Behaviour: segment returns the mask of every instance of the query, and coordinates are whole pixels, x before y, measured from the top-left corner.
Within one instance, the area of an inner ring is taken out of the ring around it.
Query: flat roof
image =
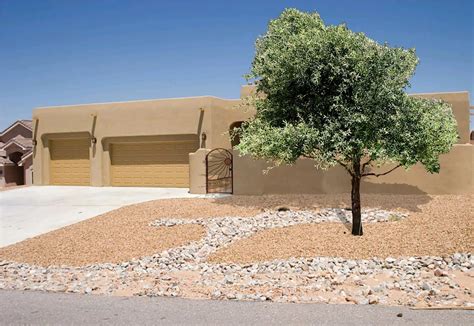
[[[210,95],[204,95],[202,96],[179,97],[171,98],[148,99],[135,100],[119,101],[106,102],[102,102],[77,104],[69,104],[61,105],[47,106],[37,107],[36,109],[58,108],[62,107],[83,106],[96,105],[119,104],[131,103],[144,102],[161,101],[174,100],[180,100],[199,99],[206,98],[223,100],[232,101],[239,100],[241,99],[227,99],[214,96]]]

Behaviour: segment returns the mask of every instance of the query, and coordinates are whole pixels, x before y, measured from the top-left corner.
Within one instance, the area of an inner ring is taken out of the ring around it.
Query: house
[[[32,184],[33,180],[33,162],[32,147],[32,120],[18,120],[4,130],[0,134],[0,187],[16,185]]]
[[[33,156],[36,185],[144,186],[190,188],[191,193],[202,193],[220,191],[247,194],[280,193],[284,192],[309,193],[347,192],[350,183],[342,170],[334,168],[326,172],[315,169],[311,161],[304,160],[291,167],[281,167],[273,169],[266,175],[261,174],[267,163],[236,155],[232,149],[238,139],[231,140],[228,131],[254,115],[253,109],[237,109],[245,97],[256,90],[253,85],[242,86],[240,99],[223,99],[211,96],[92,104],[38,108],[33,111],[33,122],[35,131]],[[386,179],[394,185],[378,186],[378,191],[410,193],[422,191],[428,193],[472,193],[473,159],[474,151],[469,139],[469,96],[467,92],[416,94],[412,96],[439,98],[451,103],[458,123],[459,142],[451,152],[442,158],[442,173],[435,176],[429,175],[420,167],[415,167],[408,172],[401,170]]]

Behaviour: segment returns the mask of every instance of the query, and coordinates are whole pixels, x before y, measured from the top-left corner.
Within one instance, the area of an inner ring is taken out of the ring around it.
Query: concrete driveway
[[[159,199],[172,198],[199,197],[200,196],[188,194],[188,188],[145,188],[113,187],[82,187],[60,186],[34,186],[30,187],[20,188],[0,192],[0,247],[8,245],[87,219],[123,206],[146,201]]]

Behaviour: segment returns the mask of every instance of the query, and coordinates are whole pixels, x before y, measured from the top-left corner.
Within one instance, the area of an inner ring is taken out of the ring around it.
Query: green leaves
[[[385,141],[384,146],[387,158],[398,162],[407,167],[420,161],[430,173],[439,172],[439,168],[438,158],[440,154],[447,153],[457,140],[457,134],[456,121],[452,113],[451,107],[447,104],[441,101],[417,98],[406,97],[404,102],[399,108],[398,112],[392,119],[394,125]]]
[[[421,161],[429,172],[439,171],[438,156],[447,152],[456,141],[456,123],[448,104],[436,101],[408,97],[405,91],[419,61],[414,50],[391,47],[386,44],[378,44],[362,33],[354,33],[344,25],[326,26],[317,13],[304,13],[294,9],[286,9],[279,18],[269,22],[268,31],[256,40],[256,52],[248,78],[256,81],[258,92],[266,96],[252,99],[257,111],[255,117],[242,126],[239,131],[241,142],[238,148],[242,153],[273,160],[278,164],[295,162],[301,156],[314,159],[317,166],[326,167],[341,163],[351,167],[365,157],[372,159],[369,165],[387,161],[397,162],[406,167]]]

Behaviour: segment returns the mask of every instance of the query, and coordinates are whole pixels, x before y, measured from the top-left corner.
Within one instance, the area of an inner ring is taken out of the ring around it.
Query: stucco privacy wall
[[[351,187],[349,174],[341,167],[337,166],[324,171],[315,168],[313,161],[306,159],[301,159],[292,166],[282,166],[271,169],[265,173],[261,172],[272,165],[262,160],[254,160],[247,156],[239,156],[238,152],[234,152],[234,194],[241,195],[251,195],[289,193],[329,194],[350,192]],[[441,170],[439,174],[428,174],[421,165],[417,165],[407,170],[399,169],[387,175],[378,178],[374,177],[365,178],[360,190],[365,193],[436,194],[474,194],[474,146],[465,144],[466,145],[455,145],[450,153],[440,156]],[[375,170],[381,172],[389,169],[394,166],[388,165]]]
[[[427,193],[432,194],[474,194],[474,146],[469,145],[469,97],[468,92],[449,93],[411,94],[419,97],[441,99],[451,104],[458,124],[459,144],[454,146],[450,153],[440,156],[441,172],[437,174],[427,173],[422,165],[416,165],[408,170],[400,169],[379,178],[372,177],[366,178],[362,185],[362,192],[413,194]],[[277,193],[314,193],[319,194],[342,193],[350,192],[350,179],[347,173],[343,168],[335,167],[325,171],[316,169],[311,160],[302,159],[292,166],[280,166],[263,173],[271,164],[261,160],[255,160],[248,156],[241,157],[238,152],[234,152],[234,194],[245,195],[255,195]],[[208,151],[202,150],[190,155],[191,175],[190,192],[195,193],[205,193],[206,189],[205,166],[205,156]],[[255,92],[255,86],[247,85],[241,88],[241,97],[243,98]],[[392,166],[389,165],[378,170],[385,171]]]
[[[190,193],[197,194],[206,194],[206,164],[205,166],[206,155],[211,151],[208,149],[199,149],[197,152],[189,154],[190,174]],[[257,168],[257,166],[254,167]]]
[[[96,138],[96,143],[91,142],[89,150],[90,154],[91,174],[91,185],[95,186],[110,185],[110,161],[109,148],[111,143],[118,142],[131,142],[190,139],[197,138],[202,148],[231,147],[227,129],[236,120],[246,120],[252,113],[243,113],[234,109],[239,100],[224,100],[209,96],[201,97],[95,104],[40,108],[33,111],[36,145],[34,149],[34,164],[36,173],[34,183],[38,185],[50,183],[50,174],[49,170],[50,159],[49,144],[51,140],[69,138]],[[202,133],[206,134],[206,139],[202,140]]]

